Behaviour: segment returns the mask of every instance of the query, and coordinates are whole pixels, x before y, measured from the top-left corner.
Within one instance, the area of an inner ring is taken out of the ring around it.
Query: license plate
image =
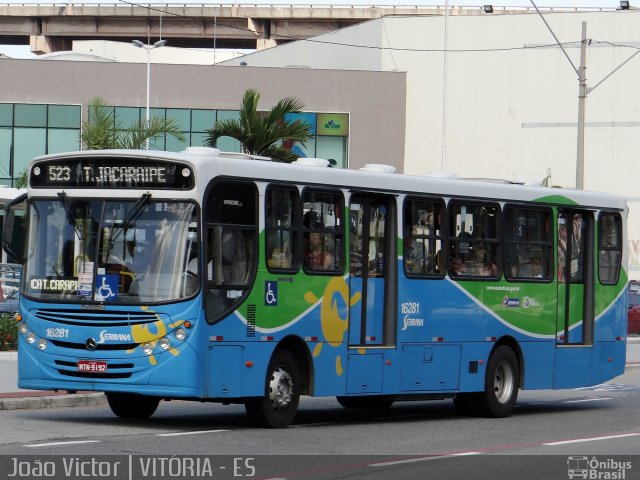
[[[107,362],[105,361],[83,360],[79,360],[77,365],[78,371],[83,372],[102,373],[107,372]]]

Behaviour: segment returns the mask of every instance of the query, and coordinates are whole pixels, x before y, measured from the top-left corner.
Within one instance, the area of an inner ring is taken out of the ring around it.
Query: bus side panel
[[[537,389],[549,389],[553,388],[554,379],[555,355],[556,346],[554,341],[547,340],[545,341],[537,341],[521,342],[520,345],[523,357],[524,367],[524,377],[523,388],[532,390]]]
[[[614,370],[615,346],[616,342],[599,342],[595,344],[595,346],[590,369],[591,374],[590,383],[592,385],[596,385],[608,380],[614,376]]]
[[[589,366],[592,366],[592,360],[593,348],[587,347],[557,347],[555,354],[554,389],[573,388],[590,385],[591,374]]]
[[[433,342],[435,338],[445,342],[473,341],[478,339],[483,331],[482,321],[482,311],[478,304],[457,285],[447,279],[409,279],[401,277],[399,282],[398,295],[398,321],[397,336],[398,344],[425,343]]]
[[[402,349],[402,364],[407,367],[401,370],[400,391],[432,391],[447,390],[451,391],[459,389],[460,373],[461,345],[453,345],[427,344],[425,345],[404,345]]]

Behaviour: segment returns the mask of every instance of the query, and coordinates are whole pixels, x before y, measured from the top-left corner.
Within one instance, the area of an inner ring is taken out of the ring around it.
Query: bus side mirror
[[[18,197],[8,204],[6,208],[2,236],[2,246],[7,255],[10,263],[15,263],[24,264],[26,260],[24,256],[24,237],[25,233],[24,226],[24,207],[19,205],[24,203],[28,194],[23,194]],[[19,211],[22,215],[15,214]]]

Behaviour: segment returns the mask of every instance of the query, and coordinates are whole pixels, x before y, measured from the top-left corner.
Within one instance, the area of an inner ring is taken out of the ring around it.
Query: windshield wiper
[[[77,223],[77,220],[73,212],[72,207],[66,192],[58,192],[57,194],[60,199],[63,206],[67,215],[67,220],[73,227],[77,235],[80,240],[84,240],[83,234]]]
[[[127,230],[135,225],[135,222],[138,218],[143,212],[143,209],[148,202],[151,197],[151,194],[147,192],[142,195],[134,205],[127,215],[122,221],[122,227],[112,236],[112,240],[116,240],[122,232]]]

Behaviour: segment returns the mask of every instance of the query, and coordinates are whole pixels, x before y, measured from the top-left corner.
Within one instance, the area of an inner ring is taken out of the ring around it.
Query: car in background
[[[630,281],[628,288],[628,325],[627,334],[640,334],[640,282],[636,281]]]

